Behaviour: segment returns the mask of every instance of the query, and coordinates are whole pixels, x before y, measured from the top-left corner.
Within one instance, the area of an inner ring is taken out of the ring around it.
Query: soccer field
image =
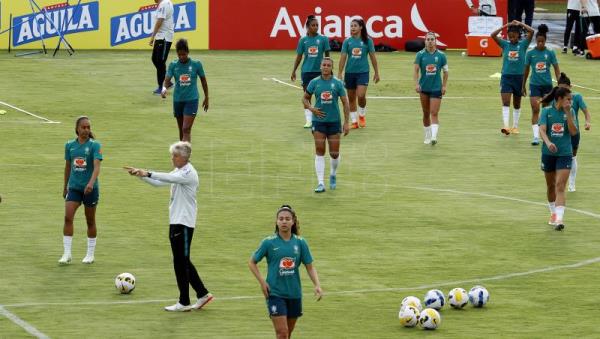
[[[441,104],[439,142],[436,146],[423,145],[421,112],[412,81],[414,53],[378,53],[382,82],[369,85],[368,128],[352,131],[342,141],[337,190],[316,195],[312,136],[303,127],[300,90],[272,80],[289,81],[294,52],[191,52],[203,61],[210,90],[211,110],[198,116],[194,125],[192,162],[200,174],[199,214],[191,258],[215,300],[202,311],[172,314],[162,310],[178,298],[168,238],[168,188],[154,188],[128,175],[121,166],[130,165],[164,171],[172,169],[167,147],[178,138],[171,102],[150,94],[156,86],[149,52],[78,52],[73,56],[19,58],[0,53],[0,101],[58,123],[53,125],[2,104],[0,120],[0,338],[30,337],[26,329],[54,338],[151,338],[186,336],[201,338],[262,338],[275,336],[258,283],[247,268],[247,261],[262,239],[273,232],[276,209],[287,202],[297,210],[303,236],[308,240],[326,296],[315,303],[311,283],[303,268],[304,315],[297,323],[294,338],[390,338],[394,337],[491,338],[599,337],[598,318],[600,267],[600,206],[597,192],[600,186],[599,126],[581,133],[577,192],[567,194],[566,231],[557,233],[548,224],[545,180],[539,168],[540,148],[531,146],[529,98],[524,98],[520,135],[502,136],[498,79],[489,77],[501,69],[500,58],[468,58],[455,51],[448,52],[450,72],[447,96]],[[74,137],[75,118],[83,114],[91,116],[92,129],[103,146],[96,263],[81,265],[86,246],[85,219],[81,210],[76,214],[72,265],[60,266],[56,263],[62,253],[64,143]],[[400,302],[408,294],[422,298],[428,289],[470,288],[481,283],[491,292],[486,308],[442,309],[442,325],[433,332],[401,327],[397,319]],[[560,66],[578,86],[597,87],[600,63],[558,54]],[[135,292],[122,296],[114,289],[114,276],[129,271],[137,277]],[[600,110],[600,91],[575,87],[585,98],[593,118]]]

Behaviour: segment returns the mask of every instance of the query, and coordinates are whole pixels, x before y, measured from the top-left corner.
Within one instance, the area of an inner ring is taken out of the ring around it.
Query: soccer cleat
[[[366,116],[360,116],[359,114],[359,118],[358,123],[360,128],[362,128],[366,127]]]
[[[191,310],[193,306],[189,305],[183,305],[178,302],[176,304],[169,306],[168,306],[164,308],[166,311],[175,312],[186,312]]]
[[[509,127],[506,126],[502,128],[501,131],[504,134],[508,136],[509,134],[510,136],[511,130]]]
[[[562,48],[562,53],[565,54],[568,52],[568,48],[566,46]]]
[[[331,190],[335,190],[336,188],[336,175],[330,175],[330,188]]]
[[[315,193],[321,193],[325,192],[325,188],[324,184],[321,184],[321,183],[314,189]]]
[[[303,127],[306,128],[311,128],[312,126],[312,121],[307,121]]]
[[[548,225],[555,225],[556,223],[556,215],[555,213],[551,213],[550,220],[549,218]]]
[[[516,127],[514,127],[510,129],[510,133],[515,134],[520,134],[520,132],[518,128]]]
[[[70,254],[63,254],[63,256],[59,259],[58,263],[62,265],[69,264],[71,263],[72,258]]]
[[[568,186],[568,192],[575,192],[576,190],[575,184],[573,183],[569,183]]]
[[[536,137],[534,137],[531,143],[532,146],[536,146],[540,144],[540,139]]]
[[[431,141],[431,145],[433,146],[436,145],[438,141],[436,140],[438,139],[433,139],[432,137]]]
[[[427,138],[424,140],[424,144],[431,144],[431,139],[429,138]]]
[[[162,91],[162,88],[158,87],[160,88],[158,88],[155,90],[153,92],[154,95],[161,95]]]
[[[350,128],[353,129],[358,129],[359,127],[358,123],[357,122],[353,122],[350,124]]]
[[[554,230],[559,231],[560,231],[564,230],[565,226],[563,222],[561,221],[557,221],[554,226]]]
[[[204,306],[210,302],[214,299],[213,295],[211,293],[207,293],[206,295],[200,298],[198,298],[197,302],[193,305],[190,307],[195,310],[199,310]]]
[[[83,258],[82,263],[85,264],[92,264],[94,261],[94,256],[92,255],[87,255],[85,256],[87,257]]]

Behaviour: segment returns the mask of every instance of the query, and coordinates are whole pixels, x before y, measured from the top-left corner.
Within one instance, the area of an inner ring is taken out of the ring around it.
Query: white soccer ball
[[[461,288],[453,288],[448,294],[448,302],[453,308],[460,309],[467,305],[469,297],[466,290],[465,290]]]
[[[419,323],[423,329],[425,329],[432,330],[437,328],[441,323],[441,317],[439,313],[439,312],[434,309],[430,308],[427,308],[420,313],[419,319]]]
[[[424,298],[424,306],[438,310],[439,310],[444,306],[445,302],[445,297],[443,292],[437,289],[434,289],[427,292]]]
[[[403,299],[401,303],[401,310],[406,307],[408,306],[412,306],[416,308],[419,312],[422,310],[422,306],[419,298],[418,298],[414,296],[408,296]]]
[[[130,273],[120,273],[115,279],[115,286],[120,293],[123,294],[127,294],[131,292],[135,289],[135,277]]]
[[[474,307],[483,307],[489,300],[489,293],[485,287],[478,285],[470,289],[469,293],[469,300]]]
[[[402,326],[407,327],[414,327],[418,322],[420,312],[416,307],[409,305],[407,305],[401,309],[399,313],[399,320]]]

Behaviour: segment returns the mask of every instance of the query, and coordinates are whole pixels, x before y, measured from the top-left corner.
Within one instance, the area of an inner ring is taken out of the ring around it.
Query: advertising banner
[[[464,0],[379,0],[375,1],[355,0],[331,0],[327,1],[317,0],[212,0],[210,7],[210,49],[294,49],[299,38],[305,34],[304,23],[308,15],[315,15],[320,24],[321,33],[331,39],[342,41],[350,35],[350,24],[355,15],[364,18],[369,35],[374,39],[375,44],[381,43],[403,50],[405,41],[414,39],[429,31],[434,31],[440,35],[439,42],[444,46],[451,48],[465,48],[468,18],[472,13]],[[507,0],[496,0],[496,6],[500,16],[506,17]]]
[[[4,0],[1,5],[1,31],[12,25],[12,37],[10,43],[13,48],[34,49],[41,48],[41,38],[50,49],[57,45],[59,36],[63,35],[75,49],[150,49],[148,42],[156,20],[155,13],[156,5],[153,0],[88,0],[64,2],[60,0]],[[174,7],[175,38],[187,38],[192,49],[208,49],[208,8],[209,0],[172,0]],[[8,46],[8,34],[0,35],[0,47]],[[13,17],[9,24],[9,12]]]

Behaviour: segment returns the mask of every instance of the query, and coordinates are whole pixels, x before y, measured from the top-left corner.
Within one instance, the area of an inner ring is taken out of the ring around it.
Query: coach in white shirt
[[[172,2],[169,0],[153,0],[158,4],[158,8],[156,10],[156,22],[149,42],[149,46],[153,46],[152,62],[156,68],[157,74],[157,78],[158,88],[152,93],[159,95],[161,95],[162,87],[166,72],[166,63],[170,49],[174,36],[174,22],[173,18],[174,10]]]
[[[192,309],[199,309],[212,300],[213,296],[208,292],[190,259],[190,248],[196,221],[197,211],[196,193],[199,185],[198,173],[189,161],[191,154],[191,144],[187,142],[178,142],[170,146],[170,151],[175,169],[169,173],[156,172],[130,167],[125,167],[131,175],[136,175],[146,182],[154,186],[162,186],[171,185],[171,195],[169,207],[170,230],[169,234],[173,256],[173,263],[180,295],[178,303],[164,308],[168,311],[188,311]],[[195,290],[198,298],[197,302],[191,305],[189,295],[189,284]]]

